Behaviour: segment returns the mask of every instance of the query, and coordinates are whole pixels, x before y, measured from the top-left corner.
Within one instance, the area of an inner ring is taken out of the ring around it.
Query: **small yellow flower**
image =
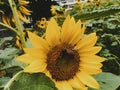
[[[76,0],[76,2],[80,5],[81,4],[81,0]]]
[[[22,45],[19,37],[17,35],[16,38],[16,46],[20,49],[22,49]]]
[[[19,4],[22,5],[28,5],[29,3],[29,1],[23,0],[18,0]]]
[[[50,10],[53,15],[56,15],[57,13],[55,7],[57,6],[52,5]]]
[[[102,66],[101,62],[105,61],[103,60],[105,59],[96,55],[101,49],[103,47],[98,46],[94,46],[97,41],[97,38],[96,33],[92,33],[88,35],[83,35],[85,30],[85,26],[83,25],[82,27],[81,22],[82,21],[78,21],[76,24],[74,18],[70,18],[70,16],[68,16],[64,22],[61,28],[58,25],[54,18],[51,18],[47,26],[45,36],[46,34],[45,39],[42,38],[33,33],[29,32],[28,33],[29,39],[33,46],[33,48],[24,48],[24,50],[25,54],[22,55],[17,57],[17,61],[18,60],[24,63],[28,64],[28,66],[24,68],[24,70],[22,71],[29,73],[35,73],[42,72],[44,73],[53,80],[59,90],[73,90],[73,88],[75,88],[81,90],[87,90],[88,86],[97,89],[99,89],[99,85],[95,79],[91,76],[102,72],[101,68]]]
[[[46,28],[47,21],[45,17],[44,17],[42,18],[41,19],[41,20],[36,22],[37,27],[41,28],[43,28],[41,29]]]

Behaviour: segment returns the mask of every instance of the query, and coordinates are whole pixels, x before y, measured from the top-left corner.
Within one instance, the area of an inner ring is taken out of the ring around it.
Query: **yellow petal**
[[[78,50],[80,56],[89,55],[87,54],[92,55],[96,54],[103,48],[99,46],[95,46],[97,47],[93,47],[85,48],[86,49],[82,48]]]
[[[42,52],[44,51],[40,48],[24,48],[24,50],[23,48],[24,52],[28,54],[32,57],[38,59],[42,59],[40,58],[46,59],[47,55],[47,52]]]
[[[86,88],[84,84],[82,83],[81,82],[76,76],[72,79],[68,80],[68,83],[74,88],[82,90],[82,89]]]
[[[66,31],[65,32],[66,36],[64,35],[65,36],[61,36],[62,43],[70,43],[68,42],[72,39],[73,33],[72,33],[75,27],[75,22],[74,18],[72,18],[68,21],[68,25],[66,27]],[[62,34],[62,29],[61,32]]]
[[[55,46],[59,44],[60,42],[60,29],[58,25],[57,24],[57,23],[54,18],[51,18],[49,22],[48,23],[46,31],[46,39],[49,45],[51,46]]]
[[[45,75],[52,79],[52,75],[50,73],[46,68],[43,73],[45,73]],[[54,80],[53,79],[53,81],[54,81]]]
[[[56,81],[55,83],[58,89],[59,90],[73,90],[73,89],[70,84],[66,81]]]
[[[61,84],[60,81],[54,81],[54,83],[55,83],[58,90],[62,90]]]
[[[101,69],[97,69],[84,67],[80,67],[80,71],[83,71],[89,74],[93,74],[91,75],[95,74],[98,74],[102,72],[102,70]]]
[[[92,33],[82,38],[78,43],[75,48],[77,50],[84,48],[90,47],[94,46],[97,41],[96,33]]]
[[[82,22],[78,21],[75,28],[72,33],[73,33],[72,38],[69,43],[72,45],[74,45],[78,43],[78,40],[79,42],[82,36],[85,31],[85,27],[84,25],[81,29],[81,23]]]
[[[99,85],[95,79],[91,76],[83,72],[78,72],[77,75],[78,79],[86,85],[93,88],[99,89]]]
[[[36,60],[28,54],[24,54],[22,55],[17,57],[16,60],[17,60],[26,64],[30,64],[32,62]]]
[[[92,63],[96,63],[103,62],[105,59],[96,55],[89,55],[87,56],[81,56],[80,59],[81,62]]]
[[[48,44],[44,39],[33,33],[28,31],[28,34],[30,41],[35,48],[45,48],[43,49],[48,50]]]
[[[93,64],[94,63],[88,63],[80,62],[80,67],[90,68],[99,69],[103,66],[101,63],[97,63]]]
[[[24,67],[24,72],[33,73],[43,72],[46,68],[47,64],[43,62],[38,61],[34,61],[36,62],[33,62],[28,66],[25,68]],[[42,60],[41,59],[41,61],[42,61]],[[43,61],[44,61],[44,60],[43,59]]]
[[[70,84],[66,81],[63,81],[62,84],[62,90],[73,90],[73,89]]]
[[[61,31],[61,41],[64,42],[64,40],[66,37],[67,35],[68,37],[69,30],[68,29],[70,18],[70,16],[68,15],[63,23]]]

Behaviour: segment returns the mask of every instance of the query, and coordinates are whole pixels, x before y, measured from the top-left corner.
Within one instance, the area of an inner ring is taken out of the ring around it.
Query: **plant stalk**
[[[19,75],[24,71],[20,71],[14,75],[10,80],[4,87],[4,90],[9,90],[9,88],[14,81],[18,76]]]
[[[16,24],[18,31],[21,42],[23,48],[24,47],[25,48],[26,47],[25,40],[23,32],[23,28],[19,19],[17,11],[15,2],[13,1],[15,0],[8,0],[11,8],[12,10],[13,15],[16,22]]]

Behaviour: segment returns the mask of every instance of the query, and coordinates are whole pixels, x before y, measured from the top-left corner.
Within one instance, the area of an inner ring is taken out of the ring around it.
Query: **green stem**
[[[20,34],[13,28],[5,24],[0,22],[0,25],[5,27],[13,31],[18,35]]]
[[[13,13],[14,18],[16,22],[16,24],[18,31],[19,35],[22,45],[22,47],[26,47],[25,40],[23,33],[23,28],[19,19],[16,7],[16,5],[14,1],[15,0],[8,0]]]
[[[24,71],[21,71],[19,72],[12,77],[12,79],[10,79],[10,81],[5,85],[3,90],[9,90],[9,88],[14,81],[18,76],[19,75]]]

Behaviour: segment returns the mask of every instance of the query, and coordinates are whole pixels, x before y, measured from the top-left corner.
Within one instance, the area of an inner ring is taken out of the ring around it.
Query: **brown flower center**
[[[68,80],[72,78],[73,78],[73,77],[79,69],[79,66],[80,60],[78,52],[74,50],[73,49],[70,45],[64,45],[66,46],[61,45],[63,46],[57,46],[52,48],[49,52],[47,56],[48,57],[47,60],[47,68],[52,76],[52,78],[56,80],[57,81]]]

